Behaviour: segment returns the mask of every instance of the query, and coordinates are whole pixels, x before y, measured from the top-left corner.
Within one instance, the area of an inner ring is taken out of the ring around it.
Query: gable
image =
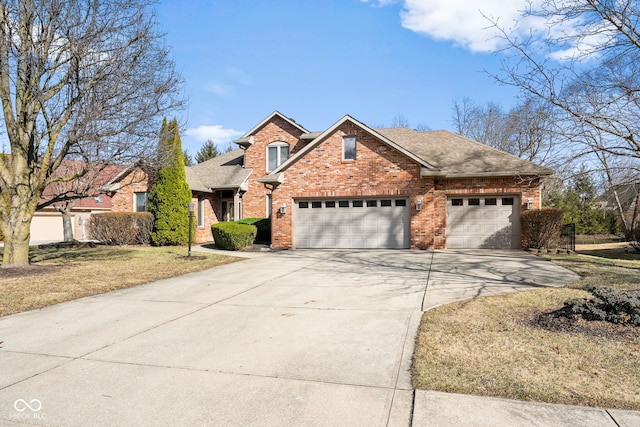
[[[377,152],[381,153],[392,150],[406,157],[422,167],[428,169],[437,174],[437,170],[428,162],[412,153],[379,133],[358,121],[347,115],[337,122],[327,130],[319,135],[286,162],[271,173],[277,174],[287,169],[297,162],[304,158],[328,140],[335,137],[336,133],[340,135],[340,150],[333,152],[331,160],[333,161],[338,160],[342,162],[342,137],[353,136],[356,138],[356,152],[358,146],[362,146],[362,141],[375,141],[378,146]]]

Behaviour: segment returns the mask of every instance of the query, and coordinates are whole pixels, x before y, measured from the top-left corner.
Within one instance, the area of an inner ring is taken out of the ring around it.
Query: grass
[[[42,249],[32,247],[30,251],[30,266],[6,269],[0,269],[0,316],[36,309],[66,301],[129,287],[152,281],[197,271],[240,260],[240,258],[218,255],[193,254],[191,259],[186,259],[186,249],[179,247],[114,247]]]
[[[640,289],[640,257],[633,259],[617,259],[591,255],[547,256],[547,258],[580,274],[582,279],[569,287],[557,289],[541,289],[456,303],[433,309],[423,315],[416,343],[413,370],[413,383],[416,388],[544,402],[640,410],[640,328],[624,329],[625,335],[598,335],[566,331],[553,331],[534,326],[532,320],[538,313],[558,310],[567,299],[587,296],[586,287],[596,284],[625,289]]]

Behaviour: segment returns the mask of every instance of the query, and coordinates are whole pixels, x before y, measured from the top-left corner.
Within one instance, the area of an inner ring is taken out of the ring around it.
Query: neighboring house
[[[89,221],[91,214],[112,211],[112,198],[104,191],[102,187],[126,170],[125,166],[109,165],[103,168],[96,168],[94,175],[90,172],[77,180],[69,182],[55,182],[45,188],[40,203],[42,204],[53,201],[59,194],[87,194],[87,197],[72,201],[69,212],[72,224],[73,237],[78,240],[89,239]],[[55,202],[37,211],[32,218],[30,238],[31,242],[60,241],[64,239],[63,222],[60,209],[65,207],[67,202]],[[72,176],[87,168],[82,161],[64,160],[55,173],[60,176]]]
[[[85,240],[90,239],[89,230],[90,215],[107,212],[147,212],[148,186],[147,176],[140,168],[111,165],[100,171],[97,179],[91,181],[91,188],[82,190],[91,196],[77,200],[70,211],[73,225],[73,235],[76,240]],[[62,215],[56,208],[57,203],[37,211],[34,215],[31,226],[30,242],[62,241],[64,237]],[[73,183],[55,183],[47,187],[43,194],[42,203],[57,195],[64,192],[65,186],[69,186],[69,192],[74,192]],[[74,173],[77,162],[67,161],[56,173]]]
[[[615,211],[619,210],[618,202],[616,199],[616,194],[627,221],[629,224],[633,221],[634,212],[637,208],[637,204],[640,199],[640,179],[638,181],[631,183],[617,185],[605,191],[600,198],[602,207],[607,210]]]
[[[373,129],[347,115],[323,132],[310,132],[290,118],[275,111],[235,142],[241,148],[187,169],[187,178],[197,202],[198,241],[211,240],[210,225],[215,222],[250,217],[272,217],[272,245],[276,248],[401,248],[424,249],[461,248],[521,248],[519,213],[525,209],[539,209],[541,205],[541,178],[553,174],[550,170],[447,131],[420,132],[405,128]]]

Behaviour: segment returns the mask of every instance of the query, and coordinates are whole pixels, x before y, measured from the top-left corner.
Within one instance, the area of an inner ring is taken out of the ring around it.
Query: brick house
[[[323,132],[310,132],[291,119],[276,111],[235,141],[241,148],[187,169],[187,178],[198,204],[199,241],[210,240],[210,224],[220,221],[250,217],[272,217],[272,246],[276,248],[401,248],[424,249],[461,248],[521,248],[519,216],[523,209],[539,209],[541,205],[541,180],[552,171],[447,131],[420,132],[406,128],[373,129],[347,115]]]

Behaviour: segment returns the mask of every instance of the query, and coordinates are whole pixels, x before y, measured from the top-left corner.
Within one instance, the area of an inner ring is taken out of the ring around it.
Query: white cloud
[[[211,139],[217,144],[226,144],[230,142],[234,139],[244,134],[244,132],[231,129],[224,128],[220,125],[201,125],[194,128],[190,128],[185,131],[185,134],[195,139],[200,142],[205,142]]]
[[[497,30],[490,28],[492,24],[487,18],[497,19],[501,26],[511,27],[527,4],[527,0],[406,0],[401,14],[402,26],[408,29],[434,38],[438,40],[450,40],[472,51],[479,52],[486,52],[493,51],[499,48],[501,43]]]
[[[225,96],[229,95],[233,93],[233,87],[229,85],[223,83],[213,82],[209,82],[206,87],[208,91],[218,95],[222,95]]]
[[[363,3],[371,3],[373,6],[378,7],[382,7],[390,5],[398,2],[400,0],[359,0]]]
[[[545,53],[550,59],[565,60],[576,55],[581,55],[587,60],[593,52],[593,47],[605,42],[612,31],[604,26],[589,32],[597,35],[580,38],[571,36],[588,33],[584,28],[585,22],[580,16],[570,19],[553,21],[552,25],[543,18],[535,16],[522,17],[524,9],[539,10],[544,0],[365,0],[359,0],[375,7],[382,7],[397,3],[402,3],[401,22],[404,28],[437,40],[450,41],[473,52],[493,52],[506,46],[500,31],[493,26],[494,22],[508,33],[510,37],[523,38],[544,48],[544,40],[552,38],[555,51]]]

